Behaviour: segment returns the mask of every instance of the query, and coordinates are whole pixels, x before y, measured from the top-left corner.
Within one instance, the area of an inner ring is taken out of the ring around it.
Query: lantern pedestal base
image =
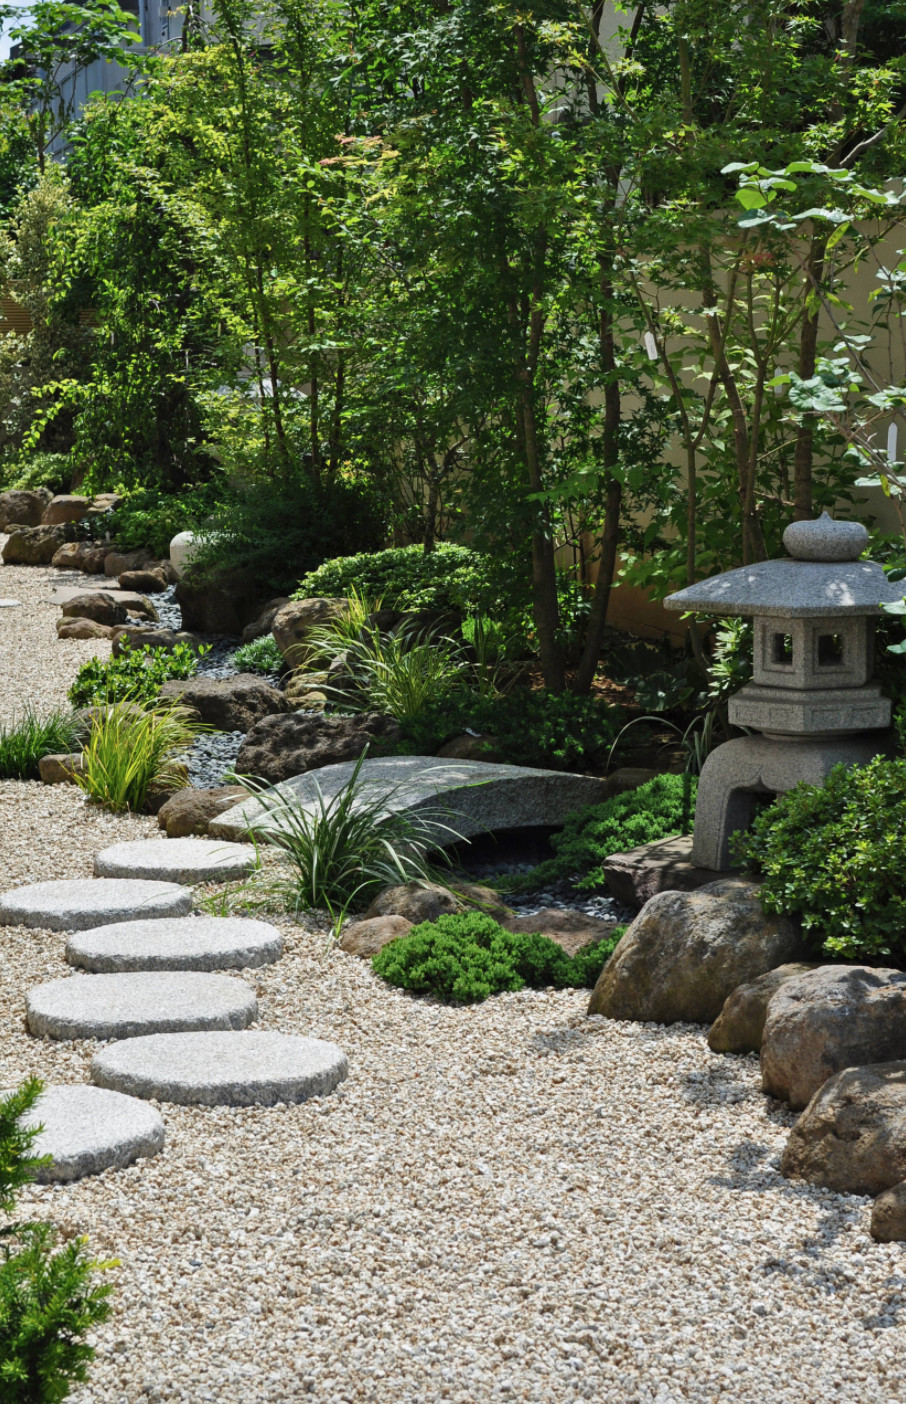
[[[878,755],[894,755],[896,739],[892,731],[879,731],[872,733],[835,739],[771,739],[757,734],[729,741],[712,752],[703,766],[698,788],[691,859],[693,866],[724,872],[733,867],[729,844],[731,834],[749,827],[756,795],[785,793],[801,782],[820,786],[836,764],[863,765]]]

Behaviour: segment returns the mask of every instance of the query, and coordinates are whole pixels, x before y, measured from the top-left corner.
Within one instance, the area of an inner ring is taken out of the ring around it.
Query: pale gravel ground
[[[323,936],[285,922],[286,954],[277,966],[247,974],[259,992],[262,1026],[334,1039],[348,1051],[351,1077],[334,1097],[288,1109],[163,1109],[169,1142],[157,1158],[74,1185],[29,1190],[21,1210],[54,1218],[67,1234],[88,1233],[95,1253],[116,1258],[114,1316],[100,1334],[90,1384],[73,1393],[74,1404],[131,1404],[155,1399],[250,1404],[310,1399],[405,1404],[596,1400],[612,1404],[900,1404],[906,1392],[902,1314],[906,1298],[906,1248],[875,1245],[867,1234],[868,1202],[785,1182],[776,1171],[790,1118],[761,1097],[755,1059],[711,1056],[699,1027],[618,1024],[585,1018],[585,994],[526,992],[455,1011],[387,989],[355,957],[324,953]],[[86,808],[71,790],[0,784],[0,830],[7,886],[46,877],[86,876],[93,851],[116,839],[153,831],[151,819],[113,819]],[[49,1081],[83,1080],[93,1047],[35,1042],[23,1031],[24,993],[31,984],[63,974],[63,936],[17,928],[2,930],[2,1083],[35,1071]],[[47,646],[64,688],[75,669],[37,610],[33,632],[19,625],[19,638],[37,652]],[[0,635],[1,697],[17,704],[16,664]],[[19,598],[27,597],[30,573],[17,571]]]

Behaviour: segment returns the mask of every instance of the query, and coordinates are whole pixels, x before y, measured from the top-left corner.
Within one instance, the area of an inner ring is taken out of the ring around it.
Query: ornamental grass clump
[[[39,761],[45,756],[71,752],[75,745],[78,730],[76,720],[70,712],[58,709],[41,716],[32,707],[27,707],[21,716],[9,726],[0,726],[0,779],[15,779],[26,780],[37,779],[39,774]]]
[[[445,1002],[475,1003],[501,992],[533,988],[592,987],[626,928],[616,928],[611,936],[571,957],[555,942],[538,933],[510,933],[487,915],[473,913],[441,915],[436,921],[421,923],[390,943],[372,958],[374,971],[390,983],[412,991],[432,993]]]
[[[92,1262],[86,1255],[84,1238],[73,1239],[61,1246],[54,1225],[46,1222],[12,1222],[0,1228],[0,1399],[5,1404],[60,1404],[69,1394],[71,1384],[84,1382],[94,1352],[85,1337],[108,1317],[110,1287],[97,1282],[96,1273],[115,1264]],[[18,1193],[50,1159],[31,1154],[40,1128],[22,1125],[43,1089],[38,1079],[30,1079],[16,1090],[0,1098],[0,1212],[7,1219],[14,1211]]]
[[[133,702],[120,702],[97,709],[92,719],[90,734],[82,755],[81,768],[73,774],[74,782],[93,800],[116,812],[145,810],[151,791],[169,793],[185,787],[188,782],[183,759],[198,734],[205,729],[193,720],[192,713],[178,705],[157,711],[145,710]]]
[[[761,902],[767,911],[800,916],[804,940],[815,949],[837,958],[865,962],[906,963],[906,761],[877,758],[864,767],[836,766],[822,786],[799,785],[760,813],[747,834],[737,837],[736,852],[761,879]]]

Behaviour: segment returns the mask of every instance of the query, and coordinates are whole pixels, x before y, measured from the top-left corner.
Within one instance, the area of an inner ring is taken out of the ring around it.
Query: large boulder
[[[280,651],[291,666],[298,666],[305,660],[307,636],[313,628],[328,624],[341,617],[348,609],[347,600],[327,597],[316,597],[310,599],[290,601],[277,612],[272,622],[271,631]]]
[[[239,674],[226,678],[194,677],[187,680],[172,680],[164,683],[160,693],[161,701],[179,702],[194,711],[201,722],[218,730],[248,732],[264,718],[284,714],[289,708],[283,693],[270,685],[261,677],[253,674]]]
[[[85,619],[111,627],[126,622],[128,615],[126,607],[115,599],[107,591],[91,590],[70,599],[62,605],[63,618]]]
[[[793,962],[778,967],[752,981],[740,986],[729,996],[708,1035],[708,1044],[712,1051],[720,1053],[745,1054],[760,1051],[768,1005],[773,995],[788,980],[817,968],[819,963]]]
[[[249,572],[222,572],[213,578],[200,577],[197,572],[191,571],[179,579],[173,596],[180,607],[184,628],[201,633],[239,636],[248,622],[258,616],[260,606],[259,584]]]
[[[735,988],[800,955],[800,939],[788,919],[764,914],[755,885],[727,878],[693,892],[667,891],[654,896],[646,904],[603,969],[591,997],[589,1013],[621,1020],[648,1021],[667,1024],[678,1021],[712,1023]]]
[[[91,503],[87,497],[70,495],[60,495],[52,498],[43,511],[40,522],[45,525],[57,525],[81,521],[88,513]]]
[[[412,924],[434,921],[441,915],[456,913],[462,910],[462,905],[448,888],[437,884],[412,882],[387,887],[377,894],[363,916],[365,921],[392,916],[402,918]]]
[[[358,759],[367,746],[371,752],[390,749],[399,741],[401,734],[398,723],[393,718],[380,713],[364,713],[351,716],[326,716],[314,714],[290,713],[265,717],[253,727],[240,748],[236,763],[237,773],[255,776],[269,783],[277,783],[325,766]]]
[[[154,567],[125,571],[118,578],[118,583],[121,589],[148,594],[160,593],[166,591],[172,581],[169,569],[165,569],[162,564]]]
[[[74,528],[70,525],[39,525],[32,527],[17,527],[10,533],[2,551],[2,559],[7,565],[49,565],[60,546],[66,541],[72,539]]]
[[[32,527],[40,525],[43,513],[52,496],[49,490],[45,488],[35,489],[12,489],[0,494],[0,531],[7,532],[11,527],[20,526]]]
[[[282,608],[290,602],[288,597],[282,596],[269,601],[264,606],[256,618],[244,627],[241,634],[241,643],[244,644],[265,636],[271,633],[274,620]]]
[[[781,1160],[781,1174],[840,1192],[875,1196],[906,1179],[906,1062],[898,1061],[848,1068],[834,1075],[819,1089],[793,1127]]]
[[[906,1058],[906,973],[892,969],[826,965],[785,982],[770,999],[760,1048],[763,1091],[801,1110],[828,1079],[845,1068]]]
[[[204,789],[189,788],[175,792],[158,811],[158,824],[170,838],[207,834],[210,820],[236,804],[246,793],[240,786],[225,786],[220,788]]]

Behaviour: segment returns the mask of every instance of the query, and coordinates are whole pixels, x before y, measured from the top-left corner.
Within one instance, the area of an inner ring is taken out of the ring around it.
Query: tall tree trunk
[[[805,416],[797,432],[794,454],[793,495],[795,520],[809,519],[813,516],[812,479],[814,443],[814,419],[810,416]],[[812,312],[806,303],[800,332],[798,374],[803,379],[810,379],[815,375],[819,326],[820,306],[816,305]],[[826,241],[824,236],[816,235],[812,240],[809,252],[806,295],[810,295],[823,276]]]

